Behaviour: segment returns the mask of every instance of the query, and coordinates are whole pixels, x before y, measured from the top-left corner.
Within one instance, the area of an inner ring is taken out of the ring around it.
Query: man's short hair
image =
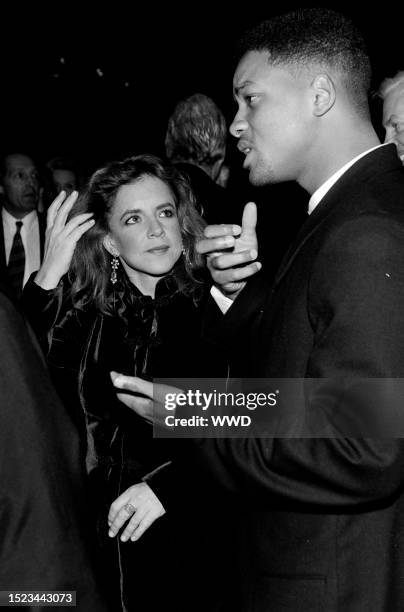
[[[384,100],[387,95],[393,90],[397,88],[397,87],[404,88],[404,70],[398,72],[392,77],[385,78],[382,82],[380,86],[378,91],[378,95]]]
[[[351,100],[360,113],[368,113],[368,96],[371,80],[371,66],[365,42],[362,35],[350,19],[340,13],[324,8],[295,9],[294,10],[265,21],[247,31],[243,36],[237,48],[237,60],[250,51],[265,51],[269,53],[268,61],[269,65],[281,65],[296,69],[309,68],[313,65],[332,69],[339,73]]]
[[[207,96],[199,93],[180,101],[168,121],[165,143],[167,157],[173,161],[192,162],[198,165],[213,166],[216,161],[225,157],[227,130],[225,117],[213,100]]]

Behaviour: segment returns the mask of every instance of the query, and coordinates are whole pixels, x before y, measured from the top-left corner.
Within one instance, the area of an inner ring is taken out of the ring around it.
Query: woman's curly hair
[[[71,285],[71,296],[73,304],[76,308],[83,308],[92,304],[100,311],[106,314],[111,312],[110,295],[111,256],[103,245],[103,241],[109,230],[109,216],[119,188],[125,185],[133,183],[147,176],[158,178],[168,186],[174,197],[183,244],[184,254],[172,271],[179,291],[196,299],[201,282],[198,278],[198,273],[204,266],[203,257],[196,252],[196,240],[202,236],[205,224],[195,208],[195,199],[188,181],[172,164],[153,155],[143,154],[112,162],[97,170],[91,177],[85,189],[79,197],[70,214],[70,218],[82,213],[91,212],[95,223],[78,241],[69,271],[69,278]]]

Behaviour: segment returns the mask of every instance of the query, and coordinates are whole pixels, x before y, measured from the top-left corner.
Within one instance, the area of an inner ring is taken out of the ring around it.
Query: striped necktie
[[[17,297],[20,297],[22,291],[25,266],[25,252],[21,234],[21,230],[23,223],[22,221],[16,221],[16,232],[15,232],[11,249],[7,268],[8,270],[8,276],[12,287]]]

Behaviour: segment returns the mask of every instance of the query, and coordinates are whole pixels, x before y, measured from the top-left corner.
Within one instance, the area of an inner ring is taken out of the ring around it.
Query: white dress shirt
[[[324,182],[311,196],[308,206],[308,214],[311,214],[315,208],[320,202],[331,188],[348,169],[352,166],[360,159],[372,151],[383,146],[385,146],[390,143],[384,143],[371,148],[360,154],[348,162]],[[223,314],[226,313],[233,303],[233,301],[222,293],[217,287],[212,286],[210,293]]]
[[[31,212],[21,219],[18,219],[13,216],[3,207],[2,210],[2,217],[4,237],[6,264],[8,264],[13,241],[16,230],[16,221],[22,221],[21,236],[25,252],[25,266],[23,284],[24,286],[32,273],[40,268],[40,238],[38,216],[35,210]]]

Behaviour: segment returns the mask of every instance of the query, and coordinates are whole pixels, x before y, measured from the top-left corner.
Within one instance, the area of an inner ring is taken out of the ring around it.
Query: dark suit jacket
[[[5,251],[4,238],[4,231],[1,213],[2,208],[0,205],[0,277],[3,283],[8,283],[7,272]],[[45,234],[46,228],[46,215],[42,213],[38,213],[39,230],[40,238],[40,260],[42,261],[44,253]]]
[[[269,439],[204,440],[195,444],[197,456],[224,486],[243,495],[246,501],[246,516],[242,526],[244,543],[241,555],[244,579],[243,610],[253,612],[312,610],[331,611],[404,610],[404,448],[401,439],[364,438],[292,439],[274,437]],[[214,333],[216,342],[240,343],[243,337],[250,348],[251,369],[238,370],[238,374],[282,378],[317,378],[334,381],[367,378],[404,377],[404,171],[393,147],[387,146],[371,152],[352,166],[331,189],[309,217],[283,261],[271,289],[265,288],[260,278],[253,279],[239,296]],[[375,405],[382,417],[388,400],[382,387]],[[330,395],[322,395],[323,408],[330,408]],[[343,409],[349,414],[351,397],[347,396]]]
[[[85,517],[82,478],[79,465],[77,435],[51,384],[41,355],[32,334],[5,291],[0,287],[0,519],[1,526],[0,545],[0,590],[76,590],[78,608],[83,611],[104,611],[104,606],[99,597],[89,552],[90,548],[86,533],[90,532]]]

